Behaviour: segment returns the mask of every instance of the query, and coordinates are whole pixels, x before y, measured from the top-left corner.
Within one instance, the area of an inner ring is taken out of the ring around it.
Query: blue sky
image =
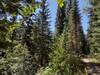
[[[83,12],[84,8],[85,8],[90,5],[89,4],[89,3],[84,0],[79,0],[79,7],[81,8],[79,8],[82,18],[81,17],[82,21],[82,24],[85,34],[87,33],[88,25],[88,20],[89,22],[88,15],[88,14]],[[50,6],[49,5],[51,16],[51,26],[52,24],[51,28],[54,32],[55,19],[57,10],[57,7],[56,0],[48,0],[48,2]]]

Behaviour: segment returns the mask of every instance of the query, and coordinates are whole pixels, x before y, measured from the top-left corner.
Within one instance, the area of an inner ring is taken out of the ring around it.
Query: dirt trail
[[[100,75],[100,63],[88,63],[87,68],[88,75]]]
[[[88,75],[100,75],[100,62],[98,63],[94,62],[90,62],[87,58],[87,62],[86,60],[84,61],[83,61],[86,66]]]

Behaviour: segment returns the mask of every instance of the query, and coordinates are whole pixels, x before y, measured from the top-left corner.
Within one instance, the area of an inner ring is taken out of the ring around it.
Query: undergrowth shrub
[[[35,74],[38,75],[86,75],[85,72],[85,67],[82,63],[80,59],[81,59],[81,57],[72,53],[69,53],[65,52],[63,46],[62,48],[63,42],[63,37],[59,37],[57,38],[56,38],[54,43],[51,48],[52,48],[52,52],[49,54],[50,60],[48,66],[46,68],[42,68]]]

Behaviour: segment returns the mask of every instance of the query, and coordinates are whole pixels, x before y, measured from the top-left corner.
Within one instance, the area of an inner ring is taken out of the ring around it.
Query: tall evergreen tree
[[[68,12],[67,16],[68,20],[68,26],[66,26],[67,28],[65,32],[66,34],[67,32],[66,36],[68,40],[69,41],[66,41],[68,46],[65,47],[70,47],[65,49],[69,49],[69,50],[74,52],[75,51],[77,53],[82,53],[82,48],[83,44],[82,43],[83,41],[81,40],[85,39],[82,37],[85,37],[80,35],[84,35],[81,25],[81,20],[80,22],[81,18],[80,20],[80,14],[79,13],[77,0],[70,0],[69,3],[70,7],[69,5],[69,10],[67,10]]]
[[[55,30],[56,35],[61,35],[63,33],[65,21],[65,3],[63,1],[64,5],[62,8],[58,6],[56,19],[55,29],[56,31]]]
[[[51,38],[50,24],[49,23],[50,13],[48,12],[50,12],[48,7],[48,3],[47,0],[41,0],[42,4],[41,2],[41,9],[39,13],[39,17],[40,21],[39,25],[40,29],[40,35],[42,40],[40,42],[41,46],[40,50],[41,49],[40,53],[41,51],[41,64],[42,66],[45,65],[43,66],[47,65],[48,59],[48,53],[50,49],[49,46],[50,46]]]
[[[100,3],[100,1],[94,0],[90,0],[92,6],[93,6],[90,13],[90,20],[89,25],[90,23],[88,34],[88,39],[89,49],[92,54],[100,53],[100,33],[99,35],[100,31],[100,25],[99,27],[100,21],[100,10],[98,9],[100,9],[99,5],[100,5],[99,1]]]
[[[51,38],[51,34],[49,26],[50,26],[48,19],[49,19],[49,11],[48,7],[47,0],[42,0],[41,3],[40,9],[41,7],[41,9],[38,15],[39,16],[31,15],[25,19],[24,20],[22,24],[22,28],[24,29],[24,36],[21,37],[23,37],[21,41],[22,41],[22,44],[26,44],[25,45],[28,50],[27,52],[28,52],[25,57],[25,66],[24,64],[25,73],[26,75],[30,75],[32,74],[34,75],[39,68],[47,65],[48,61],[48,53],[50,49],[49,46],[50,46]],[[35,20],[30,18],[33,17],[34,17],[36,22],[34,24],[33,20]]]

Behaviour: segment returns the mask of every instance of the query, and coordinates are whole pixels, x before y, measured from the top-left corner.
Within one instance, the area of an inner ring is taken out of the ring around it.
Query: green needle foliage
[[[70,6],[66,8],[69,8],[65,10],[66,12],[66,16],[62,16],[62,11],[60,7],[60,9],[58,8],[59,11],[57,12],[58,14],[56,20],[56,27],[58,35],[54,37],[54,42],[51,47],[52,52],[49,55],[50,60],[48,66],[45,68],[41,68],[36,75],[78,75],[83,74],[84,70],[85,72],[85,68],[84,66],[81,62],[81,57],[80,57],[82,53],[83,40],[84,36],[80,36],[80,35],[84,35],[85,34],[81,31],[83,31],[81,27],[80,16],[78,9],[77,1],[75,0],[70,0],[69,2],[68,0],[68,5],[70,5]],[[61,27],[59,26],[63,26],[63,30]],[[67,7],[67,2],[66,5]],[[64,9],[63,7],[62,9]],[[65,15],[64,13],[63,15]],[[58,24],[58,28],[57,26]],[[84,68],[81,68],[82,67]]]
[[[100,45],[99,47],[100,41],[99,35],[100,29],[99,22],[99,8],[100,10],[99,3],[100,1],[92,0],[90,0],[92,6],[90,14],[90,20],[89,24],[90,24],[88,33],[87,37],[89,38],[85,37],[82,26],[81,21],[81,15],[80,13],[78,0],[56,0],[56,1],[58,5],[56,18],[55,27],[55,31],[52,36],[52,33],[50,29],[50,12],[49,7],[48,0],[42,0],[38,2],[34,0],[0,0],[0,75],[86,75],[85,72],[85,67],[83,64],[81,59],[83,58],[84,54],[88,54],[88,49],[87,45],[89,45],[89,50],[91,51],[91,55],[96,55],[98,59],[100,58],[99,53],[100,55]],[[38,7],[39,12],[35,12]]]
[[[89,18],[90,17],[89,27],[88,32],[88,42],[90,53],[90,57],[94,58],[94,57],[98,59],[99,61],[100,59],[100,33],[99,35],[100,31],[100,25],[99,27],[100,22],[100,9],[99,11],[100,7],[99,8],[100,4],[99,1],[100,3],[100,1],[92,0],[90,2],[92,6],[90,14]]]
[[[39,13],[39,20],[40,20],[38,24],[39,24],[40,29],[40,33],[41,39],[40,43],[41,49],[40,47],[41,51],[41,66],[46,66],[48,62],[48,54],[50,50],[51,38],[50,24],[50,10],[49,9],[47,0],[40,0],[42,1],[41,4],[41,9]]]
[[[42,0],[41,2],[40,9],[41,9],[39,13],[40,14],[36,14],[39,16],[36,16],[36,22],[32,22],[32,20],[29,16],[28,20],[26,16],[26,20],[24,20],[23,24],[23,28],[25,31],[22,41],[23,45],[24,43],[25,45],[26,46],[28,50],[28,54],[26,54],[25,63],[25,73],[26,75],[30,75],[32,74],[34,75],[40,67],[44,67],[47,66],[48,62],[48,53],[50,50],[49,45],[50,47],[51,39],[51,34],[49,26],[50,26],[48,19],[49,21],[49,11],[48,7],[47,0]],[[24,21],[27,25],[26,27],[24,23]]]
[[[48,66],[45,68],[41,68],[36,75],[58,75],[59,70],[60,72],[61,62],[62,62],[64,57],[63,56],[64,50],[62,46],[63,42],[63,37],[61,36],[57,37],[54,39],[54,42],[51,47],[52,50],[50,54],[49,55],[50,60]]]
[[[80,54],[81,52],[82,54],[82,50],[83,42],[85,42],[81,40],[84,40],[84,36],[80,36],[85,34],[81,31],[83,31],[81,27],[81,25],[80,18],[81,20],[78,8],[78,4],[76,0],[72,0],[74,1],[70,0],[69,3],[70,7],[69,5],[68,18],[68,24],[67,25],[69,26],[66,26],[67,28],[68,29],[64,28],[68,31],[65,31],[65,34],[68,40],[68,42],[67,40],[69,47],[68,45],[66,49],[70,49],[69,50]],[[67,32],[67,36],[66,34]]]
[[[22,27],[22,23],[28,19],[34,11],[36,7],[35,6],[34,0],[33,2],[31,2],[28,0],[25,3],[20,4],[21,1],[19,0],[9,1],[11,0],[1,0],[0,3],[1,3],[0,8],[3,11],[0,11],[0,17],[3,13],[3,16],[1,20],[0,18],[0,28],[1,26],[0,33],[0,38],[1,36],[0,41],[1,42],[0,49],[0,75],[7,75],[5,74],[12,75],[25,75],[27,70],[26,70],[25,66],[27,66],[26,64],[26,60],[24,59],[28,58],[25,56],[27,56],[29,52],[25,45],[23,43],[22,45],[22,40],[24,36],[25,30],[26,29]],[[17,22],[17,18],[18,14],[22,16],[22,21]],[[31,75],[33,73],[35,72],[32,70],[30,70]],[[8,19],[9,15],[11,17],[10,20]],[[24,4],[23,7],[22,4]],[[5,14],[8,13],[8,15]],[[30,60],[29,63],[31,62]],[[32,71],[34,72],[31,72]]]
[[[55,26],[56,30],[55,28],[56,32],[55,30],[56,35],[61,35],[62,34],[64,29],[65,19],[66,18],[65,15],[65,3],[64,5],[61,9],[58,5],[57,14]]]

